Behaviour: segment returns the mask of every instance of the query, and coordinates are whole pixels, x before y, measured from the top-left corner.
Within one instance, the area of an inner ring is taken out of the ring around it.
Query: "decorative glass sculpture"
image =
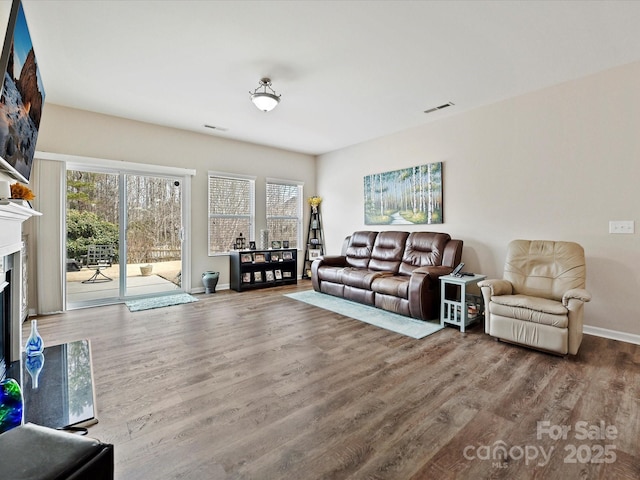
[[[25,351],[27,356],[35,355],[43,353],[44,348],[44,343],[42,338],[39,334],[37,328],[37,320],[31,320],[31,332],[25,346]]]
[[[0,434],[21,424],[23,419],[23,400],[20,386],[16,380],[10,378],[0,382]]]
[[[25,363],[26,368],[31,378],[31,385],[33,389],[38,389],[38,381],[40,373],[42,370],[45,360],[44,353],[40,353],[26,356]]]

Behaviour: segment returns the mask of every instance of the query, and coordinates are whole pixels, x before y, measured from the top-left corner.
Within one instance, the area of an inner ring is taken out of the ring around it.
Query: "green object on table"
[[[21,424],[23,417],[23,400],[20,386],[16,380],[10,378],[0,382],[0,434]]]

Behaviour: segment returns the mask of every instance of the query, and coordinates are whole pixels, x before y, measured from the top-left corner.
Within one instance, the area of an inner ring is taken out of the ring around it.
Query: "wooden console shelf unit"
[[[230,255],[230,288],[240,292],[246,290],[293,284],[297,283],[297,249],[281,249],[255,250],[231,250]]]

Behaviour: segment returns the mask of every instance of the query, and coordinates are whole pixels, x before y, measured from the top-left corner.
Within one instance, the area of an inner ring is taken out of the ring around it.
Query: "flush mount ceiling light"
[[[252,92],[249,92],[251,96],[251,99],[255,106],[259,109],[266,112],[273,110],[277,106],[280,101],[280,95],[277,95],[275,91],[271,87],[271,80],[268,78],[262,78],[259,83],[261,84]],[[271,94],[266,90],[270,90]]]

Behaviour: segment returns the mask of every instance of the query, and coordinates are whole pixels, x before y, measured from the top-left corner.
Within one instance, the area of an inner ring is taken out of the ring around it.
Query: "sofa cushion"
[[[491,297],[490,308],[490,313],[506,317],[563,328],[567,328],[568,324],[568,310],[559,302],[543,298],[520,295],[501,295]]]
[[[368,268],[372,270],[377,270],[388,271],[394,273],[398,272],[403,256],[406,240],[409,234],[408,232],[394,231],[386,231],[378,234],[375,240]]]
[[[368,268],[374,243],[377,236],[377,232],[369,231],[356,231],[351,236],[350,241],[345,253],[346,261],[347,265],[356,268]]]
[[[344,267],[326,266],[322,265],[317,270],[317,275],[320,280],[325,281],[336,283],[342,283],[342,274],[344,270]]]
[[[408,275],[416,268],[424,266],[437,266],[441,265],[444,252],[447,243],[450,239],[449,235],[444,233],[428,232],[413,232],[407,237],[401,264],[399,268],[400,273]]]
[[[361,289],[371,290],[372,282],[377,278],[387,275],[393,275],[389,272],[385,272],[347,267],[343,271],[341,277],[342,283],[347,286],[355,287]]]
[[[375,278],[372,283],[371,288],[374,292],[386,295],[389,295],[401,298],[408,299],[408,293],[409,289],[410,277],[405,275],[396,275],[392,276],[386,276]]]

